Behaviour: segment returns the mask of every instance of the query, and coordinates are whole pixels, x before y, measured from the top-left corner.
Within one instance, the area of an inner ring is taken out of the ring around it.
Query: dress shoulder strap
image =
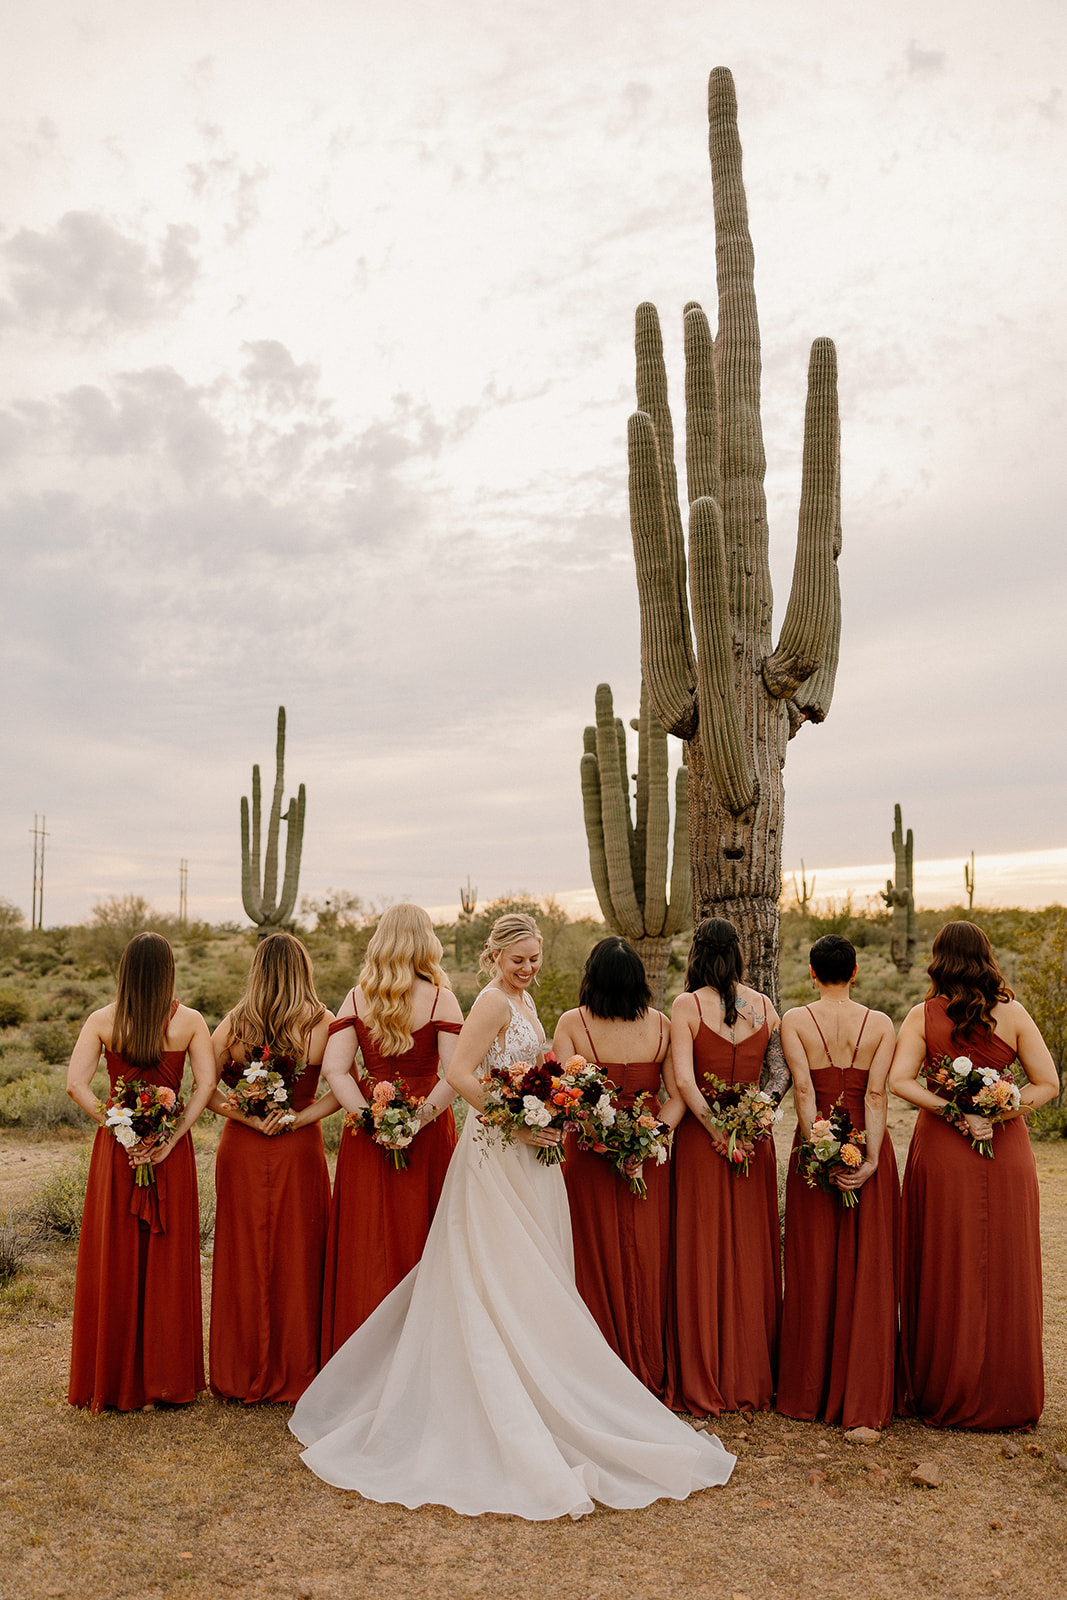
[[[699,995],[694,991],[693,996],[698,1013],[698,1017],[700,1024],[704,1021],[699,999]]]
[[[441,991],[439,986],[435,986],[435,995],[428,1021],[433,1021]]]
[[[658,1065],[665,1054],[664,1047],[664,1024],[665,1018],[661,1012],[659,1015],[659,1037],[656,1055],[656,1061]]]
[[[850,1062],[850,1069],[854,1067],[856,1059],[867,1021],[870,1015],[870,1008],[866,1008],[864,1016]]]
[[[596,1065],[600,1065],[596,1051],[587,1022],[586,1021],[580,1005],[578,1011],[579,1016],[588,1041],[593,1060]]]
[[[809,1003],[806,1007],[819,1035],[828,1062],[831,1067],[835,1066],[831,1055],[828,1046],[817,1019]]]

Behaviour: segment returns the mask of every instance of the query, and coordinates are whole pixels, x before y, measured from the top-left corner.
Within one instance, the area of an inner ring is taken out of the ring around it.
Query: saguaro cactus
[[[687,740],[690,852],[694,916],[727,916],[738,927],[751,983],[777,1000],[784,760],[787,742],[804,721],[821,722],[829,710],[838,660],[840,600],[836,562],[841,549],[839,437],[835,346],[828,338],[814,341],[809,362],[799,529],[791,592],[777,648],[771,644],[772,609],[760,410],[760,345],[733,79],[727,68],[714,69],[708,87],[718,295],[718,331],[713,340],[704,310],[692,301],[684,312],[686,447],[689,511],[688,576],[693,615],[691,631],[686,585],[687,557],[677,486],[661,333],[655,306],[644,304],[636,311],[637,413],[629,424],[630,511],[641,612],[642,668],[653,709],[667,730]]]
[[[648,694],[642,686],[640,717],[630,724],[638,731],[638,770],[636,776],[636,819],[631,810],[625,728],[615,714],[610,686],[601,683],[596,690],[596,726],[585,729],[581,774],[584,815],[594,889],[606,922],[632,943],[641,957],[657,1009],[663,1005],[671,940],[687,923],[690,903],[687,845],[687,775],[683,766],[676,776],[673,851],[668,900],[669,788],[667,737],[662,725],[649,712]]]
[[[251,834],[248,798],[241,799],[242,897],[245,911],[258,926],[260,939],[290,921],[295,907],[300,865],[305,814],[305,786],[300,784],[297,799],[290,799],[287,809],[282,813],[286,714],[284,707],[279,707],[277,723],[276,776],[268,826],[261,884],[260,877],[261,826],[261,786],[259,765],[253,765]],[[280,898],[278,894],[279,828],[284,820],[287,829],[284,873]]]
[[[965,888],[968,898],[968,909],[973,911],[975,886],[975,859],[973,850],[970,856],[970,861],[964,863],[964,872]]]
[[[894,808],[894,831],[892,837],[894,856],[894,880],[888,880],[882,898],[892,910],[891,957],[898,970],[904,975],[909,972],[916,943],[916,931],[913,886],[913,833],[909,827],[906,838],[903,831],[901,806],[897,803]]]

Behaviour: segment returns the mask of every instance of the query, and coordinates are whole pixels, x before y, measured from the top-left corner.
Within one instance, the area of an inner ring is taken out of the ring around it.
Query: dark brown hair
[[[729,920],[718,918],[706,918],[694,930],[689,955],[685,984],[686,992],[693,992],[704,986],[712,987],[719,995],[725,1008],[725,1023],[732,1027],[737,1020],[736,989],[743,974],[744,966],[737,930]]]
[[[112,1050],[138,1072],[150,1071],[159,1065],[164,1049],[174,988],[175,970],[173,949],[161,934],[145,931],[134,936],[123,951],[119,965],[115,1015],[112,1031]]]
[[[996,962],[987,936],[981,928],[969,921],[956,921],[943,926],[933,941],[931,962],[927,969],[931,982],[926,999],[942,996],[948,1000],[947,1013],[953,1024],[953,1035],[963,1037],[976,1030],[993,1032],[993,1009],[996,1004],[1013,1000],[1015,995],[1006,982]]]
[[[580,985],[579,1001],[593,1016],[609,1020],[637,1020],[647,1013],[652,997],[644,967],[636,951],[630,943],[622,937],[613,935],[599,942],[587,958]]]

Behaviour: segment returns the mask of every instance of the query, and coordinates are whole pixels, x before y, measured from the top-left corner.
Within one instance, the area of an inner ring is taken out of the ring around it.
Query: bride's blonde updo
[[[488,977],[496,974],[499,955],[509,947],[531,937],[537,939],[539,945],[543,943],[542,934],[534,918],[524,913],[508,913],[498,918],[492,925],[479,959],[479,971]]]

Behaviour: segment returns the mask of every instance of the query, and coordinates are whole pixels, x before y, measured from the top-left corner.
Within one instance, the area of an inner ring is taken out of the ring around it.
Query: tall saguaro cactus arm
[[[247,797],[241,799],[242,899],[246,913],[260,928],[261,935],[290,921],[295,908],[302,848],[306,802],[305,785],[300,785],[297,798],[291,800],[283,815],[285,720],[284,706],[278,712],[276,750],[276,777],[268,826],[261,884],[260,877],[261,815],[261,780],[258,764],[253,767],[251,816]],[[286,826],[285,864],[280,899],[277,893],[280,827],[283,820]]]

